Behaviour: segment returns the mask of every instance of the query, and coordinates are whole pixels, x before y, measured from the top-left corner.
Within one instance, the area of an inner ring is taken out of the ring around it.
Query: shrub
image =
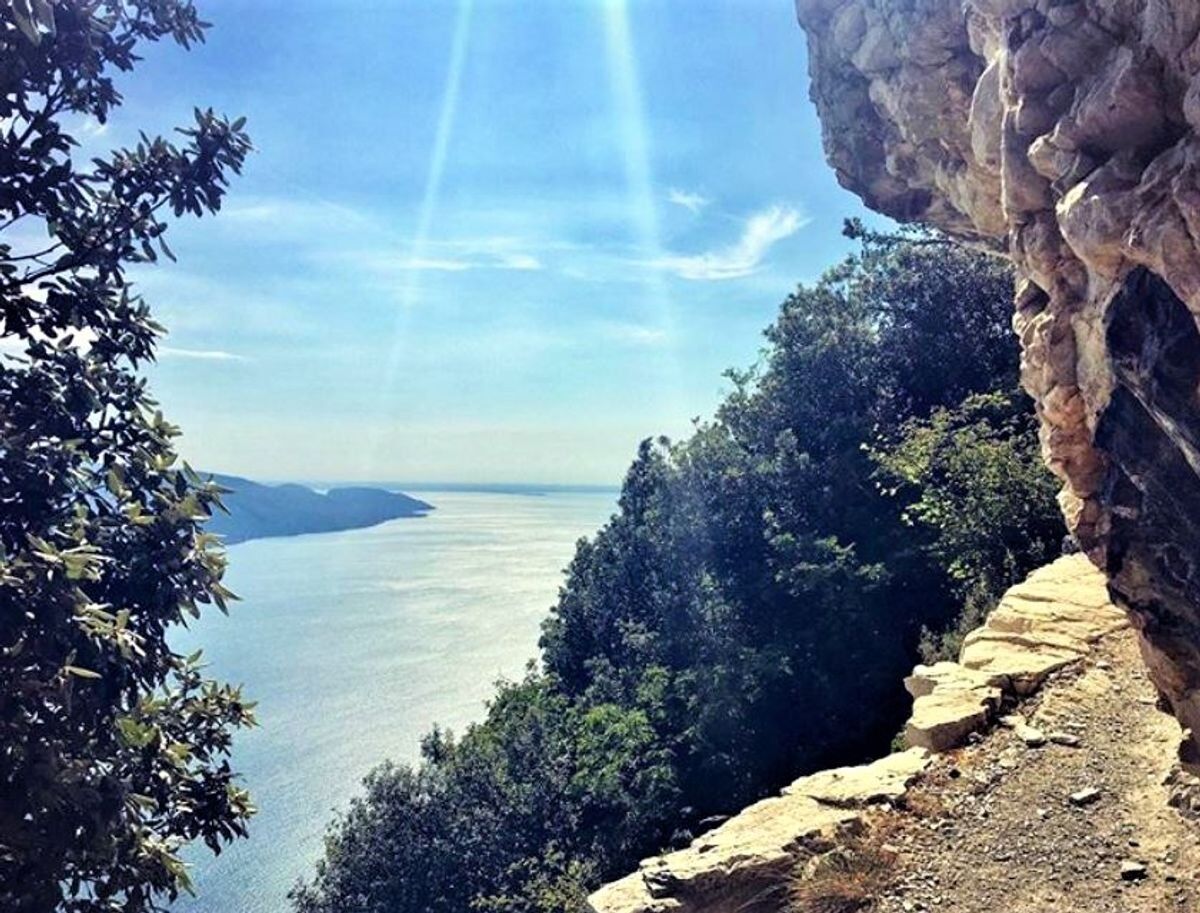
[[[896,881],[896,858],[894,853],[882,848],[877,839],[861,839],[817,857],[806,870],[794,875],[789,888],[789,910],[793,913],[858,913],[876,908],[876,902]]]
[[[964,635],[982,622],[1006,589],[1060,553],[1064,530],[1055,495],[1058,485],[1041,460],[1034,418],[1022,393],[1006,391],[972,395],[956,407],[936,409],[930,417],[906,421],[890,439],[878,439],[871,451],[879,470],[876,477],[883,491],[905,505],[903,520],[914,528],[932,531],[934,537],[927,549],[949,573],[962,608],[956,620],[941,634],[926,630],[919,648],[926,661],[956,657]]]

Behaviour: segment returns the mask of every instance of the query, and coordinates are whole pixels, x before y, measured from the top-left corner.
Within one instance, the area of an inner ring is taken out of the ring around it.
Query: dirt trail
[[[1083,913],[1162,913],[1200,910],[1200,826],[1168,806],[1169,788],[1163,781],[1173,767],[1179,736],[1178,723],[1155,707],[1155,692],[1145,676],[1132,631],[1107,636],[1083,665],[1056,675],[1019,710],[1044,735],[1079,744],[1074,747],[1047,739],[1041,747],[1029,747],[1012,728],[998,728],[967,747],[939,757],[926,778],[909,792],[906,812],[882,812],[890,846],[898,852],[896,883],[873,907],[882,913],[1010,913],[1076,911]]]
[[[1177,777],[1178,722],[1159,710],[1126,618],[1108,599],[1104,578],[1079,555],[1059,559],[1008,590],[984,625],[968,635],[958,662],[919,666],[904,684],[916,700],[904,735],[912,747],[864,765],[827,770],[801,777],[776,796],[759,801],[679,850],[643,861],[638,870],[599,889],[588,900],[594,913],[1092,913],[1200,913],[1200,782]],[[1170,805],[1182,795],[1189,819]]]

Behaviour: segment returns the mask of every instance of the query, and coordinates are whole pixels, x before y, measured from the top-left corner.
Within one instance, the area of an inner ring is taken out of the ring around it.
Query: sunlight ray
[[[651,159],[650,141],[635,48],[630,27],[628,0],[606,0],[603,6],[607,70],[617,129],[624,158],[624,168],[632,222],[638,245],[651,261],[660,259],[663,249]],[[650,270],[643,281],[645,315],[672,343],[663,349],[662,354],[668,361],[668,387],[663,393],[668,400],[666,404],[673,412],[682,413],[682,373],[676,340],[676,310],[666,280],[660,272]]]
[[[440,195],[449,144],[457,115],[462,74],[464,66],[474,0],[460,0],[442,100],[434,141],[431,151],[428,172],[417,223],[409,254],[411,260],[417,261],[425,256],[431,226]],[[402,296],[402,306],[406,310],[414,304],[419,290],[419,270],[410,271]]]
[[[406,257],[411,262],[420,262],[426,258],[430,232],[439,201],[449,147],[456,120],[473,10],[474,0],[459,0],[436,130],[430,153],[425,186],[415,227]],[[386,398],[393,388],[406,346],[411,315],[421,290],[421,270],[407,270],[400,293],[390,349],[378,388],[380,412],[386,412]],[[366,469],[375,464],[381,442],[377,433],[371,446],[364,453]]]

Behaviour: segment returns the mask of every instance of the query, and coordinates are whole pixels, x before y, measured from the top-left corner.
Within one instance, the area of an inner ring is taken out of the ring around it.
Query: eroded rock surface
[[[1003,693],[988,674],[965,668],[958,663],[943,662],[930,666],[918,666],[904,684],[914,698],[913,712],[905,728],[905,742],[911,746],[918,746],[935,751],[942,751],[959,744],[972,732],[982,728],[994,717],[1000,706]]]
[[[1034,572],[1023,582],[1009,589],[983,625],[966,636],[959,661],[917,666],[912,675],[905,679],[905,686],[914,699],[913,711],[904,731],[907,744],[941,752],[962,744],[967,736],[991,723],[1005,698],[1020,698],[1034,693],[1051,673],[1082,661],[1100,638],[1129,626],[1124,614],[1110,602],[1103,575],[1081,554],[1062,558]]]
[[[1070,527],[1092,560],[1109,572],[1111,588],[1134,621],[1153,680],[1185,725],[1200,733],[1200,350],[1195,318],[1200,309],[1200,15],[1198,0],[796,0],[797,13],[809,39],[812,94],[823,123],[826,152],[842,183],[876,209],[899,219],[921,221],[1011,257],[1019,272],[1015,324],[1023,348],[1022,381],[1038,403],[1046,461],[1066,483],[1060,499]]]
[[[1091,643],[1128,625],[1125,615],[1111,603],[1103,576],[1082,555],[1064,557],[1035,572],[1025,581],[1009,589],[983,625],[966,636],[959,661],[966,668],[987,674],[990,681],[1019,695],[1031,694],[1052,672],[1078,661],[1089,652]]]

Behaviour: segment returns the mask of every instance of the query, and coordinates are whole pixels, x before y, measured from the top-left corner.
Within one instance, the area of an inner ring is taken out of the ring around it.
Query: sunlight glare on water
[[[248,696],[259,701],[260,728],[238,736],[234,759],[260,810],[251,823],[250,840],[238,841],[215,859],[202,851],[191,851],[198,896],[175,904],[190,913],[278,913],[287,909],[286,890],[312,869],[330,813],[357,793],[362,777],[381,760],[413,761],[422,735],[436,722],[459,730],[480,715],[497,679],[521,677],[527,662],[536,656],[539,625],[551,606],[578,537],[593,533],[614,509],[615,493],[548,493],[539,496],[464,492],[419,492],[438,508],[427,517],[402,519],[364,530],[248,542],[231,548],[228,581],[242,599],[226,618],[212,611],[173,644],[182,653],[203,647],[214,677],[245,685]]]

